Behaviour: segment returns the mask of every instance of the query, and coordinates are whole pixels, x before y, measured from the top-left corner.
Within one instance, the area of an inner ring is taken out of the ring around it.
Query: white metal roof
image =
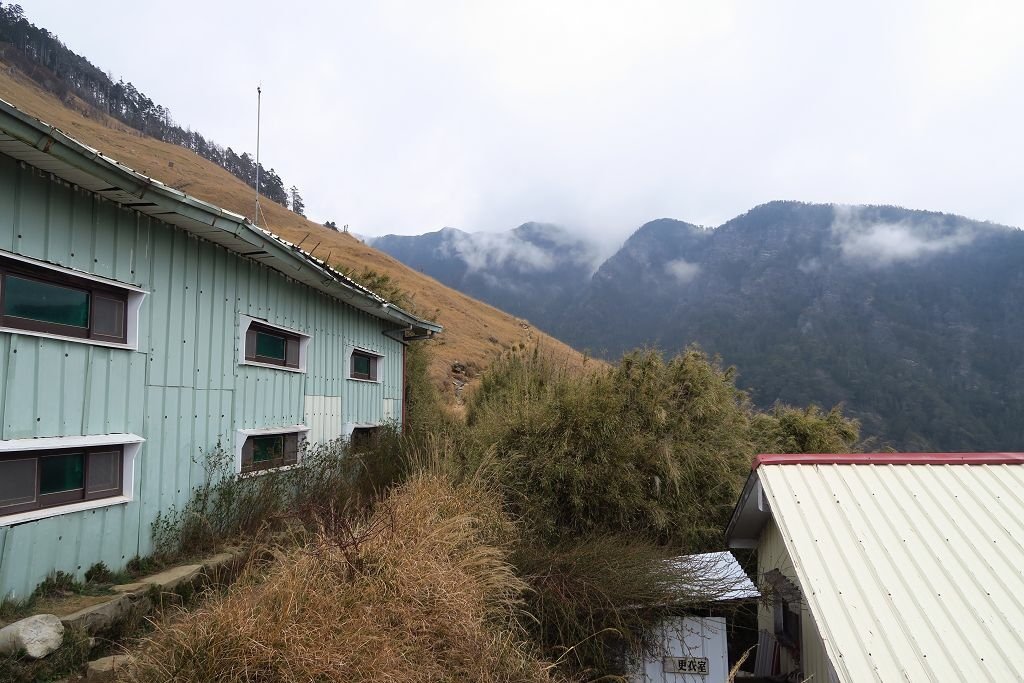
[[[760,513],[748,501],[760,497],[780,530],[809,608],[840,681],[1024,681],[1024,454],[971,454],[933,457],[895,454],[857,462],[858,456],[823,456],[803,457],[769,456],[756,467],[730,528],[731,539]]]
[[[679,569],[683,580],[680,590],[685,596],[701,598],[710,602],[755,599],[760,598],[760,593],[730,551],[721,551],[683,556],[673,559],[672,563]]]

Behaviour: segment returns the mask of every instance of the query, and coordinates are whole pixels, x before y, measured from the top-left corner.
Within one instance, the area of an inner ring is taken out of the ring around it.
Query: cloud
[[[553,270],[558,264],[553,254],[529,242],[520,239],[514,232],[490,233],[468,233],[452,231],[443,248],[449,250],[445,255],[458,255],[464,260],[470,271],[486,271],[492,269],[512,266],[524,272],[545,272]]]
[[[1024,107],[1024,4],[1001,0],[838,3],[645,0],[630,3],[587,0],[499,2],[320,2],[290,12],[268,2],[178,0],[172,13],[161,3],[136,3],[129,14],[115,0],[22,2],[34,22],[52,31],[99,67],[133,83],[171,111],[178,121],[235,150],[255,153],[256,85],[262,84],[261,160],[302,191],[310,217],[345,224],[364,235],[418,234],[452,224],[472,232],[503,230],[528,220],[553,221],[614,243],[658,215],[716,225],[772,199],[916,206],[1023,226],[1020,113]],[[136,28],[157,23],[167,35],[189,35],[205,49],[183,51]],[[93,30],[97,14],[104,15],[104,31]],[[898,231],[877,241],[900,242]],[[258,50],[251,49],[251,36],[262,36]]]
[[[880,267],[924,258],[933,255],[955,251],[969,244],[980,235],[981,227],[960,221],[951,222],[943,217],[927,217],[920,220],[907,220],[892,222],[872,220],[862,208],[836,205],[832,231],[837,240],[843,258]]]
[[[822,266],[821,260],[815,256],[799,263],[797,267],[802,273],[809,274],[815,273],[821,270]]]
[[[698,264],[689,262],[684,259],[676,259],[666,263],[664,267],[666,274],[673,278],[680,284],[686,284],[694,280],[700,272],[700,265]]]

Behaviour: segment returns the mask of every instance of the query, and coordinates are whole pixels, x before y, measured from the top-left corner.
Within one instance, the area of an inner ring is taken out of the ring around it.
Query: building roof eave
[[[442,332],[442,326],[403,310],[291,243],[250,223],[245,217],[191,196],[136,171],[0,99],[0,152],[145,214],[181,228],[253,260],[257,260],[290,277],[379,319],[409,328],[417,338]]]

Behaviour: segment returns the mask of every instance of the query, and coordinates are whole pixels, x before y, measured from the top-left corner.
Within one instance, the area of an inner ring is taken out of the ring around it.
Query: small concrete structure
[[[110,600],[79,610],[60,619],[66,627],[82,629],[90,634],[98,634],[107,630],[120,620],[147,614],[154,609],[154,590],[158,594],[174,593],[185,586],[194,590],[210,583],[222,580],[237,571],[247,554],[243,548],[230,552],[223,552],[206,559],[202,563],[173,567],[141,579],[137,582],[114,586],[115,595]]]
[[[630,683],[727,683],[729,669],[726,616],[712,613],[725,602],[757,600],[761,595],[730,551],[685,556],[673,559],[673,566],[678,569],[680,579],[679,590],[680,602],[695,613],[665,619],[657,626],[655,637],[659,644],[655,652],[634,663],[633,670],[629,677]]]

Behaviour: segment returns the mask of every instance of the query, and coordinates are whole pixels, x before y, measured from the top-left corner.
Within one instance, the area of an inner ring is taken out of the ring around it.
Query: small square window
[[[353,429],[350,439],[350,447],[353,452],[361,452],[371,450],[378,444],[380,432],[379,427],[358,427]]]
[[[94,293],[92,305],[93,323],[92,329],[94,337],[118,341],[125,337],[125,323],[126,319],[125,310],[126,303],[124,300],[98,293]]]
[[[301,441],[301,434],[297,432],[263,435],[252,435],[247,437],[242,447],[241,472],[247,473],[298,464]]]
[[[0,461],[0,509],[13,506],[31,505],[35,502],[37,494],[36,478],[37,474],[37,460],[32,458],[14,460]]]
[[[351,358],[351,366],[350,377],[356,379],[376,381],[378,376],[377,368],[379,357],[357,350],[353,350]]]
[[[116,495],[120,493],[122,486],[122,461],[120,451],[112,450],[108,451],[98,451],[89,453],[87,457],[86,497],[91,499],[111,495]]]
[[[40,458],[39,470],[40,474],[39,493],[42,495],[60,493],[84,488],[84,453],[71,453],[44,457]]]
[[[251,322],[246,331],[245,346],[245,360],[291,368],[298,368],[300,364],[300,337],[275,328]]]

